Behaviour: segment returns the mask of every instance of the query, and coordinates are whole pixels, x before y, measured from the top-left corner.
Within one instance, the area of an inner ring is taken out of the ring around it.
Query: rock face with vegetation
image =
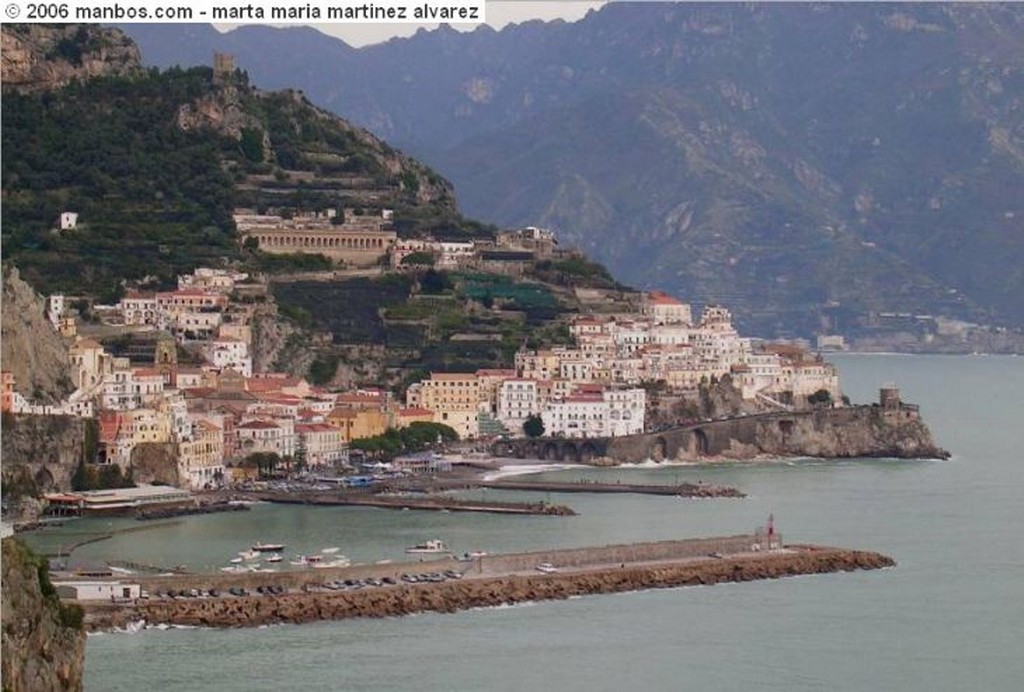
[[[12,516],[21,519],[33,519],[38,511],[37,499],[44,493],[70,491],[76,471],[83,460],[94,458],[98,435],[97,421],[67,416],[5,415],[3,420],[2,457],[3,498]]]
[[[106,29],[91,25],[67,25],[63,26],[28,24],[5,25],[2,35],[2,75],[3,87],[30,91],[55,89],[76,81],[81,81],[100,76],[121,76],[137,74],[143,70],[138,48],[133,41],[118,30]]]
[[[0,341],[3,369],[14,373],[15,389],[34,403],[56,403],[69,395],[73,390],[68,361],[68,347],[47,318],[45,301],[21,278],[17,269],[5,263],[2,270],[2,337]]]
[[[233,208],[280,209],[287,213],[317,212],[329,209],[393,209],[396,229],[407,236],[442,229],[469,236],[484,229],[458,214],[451,185],[434,172],[361,129],[316,107],[298,91],[266,92],[254,87],[243,70],[201,68],[137,71],[112,67],[85,81],[33,80],[34,71],[17,71],[5,61],[2,132],[4,257],[18,265],[24,279],[39,290],[89,296],[103,303],[113,303],[124,293],[123,280],[140,281],[154,288],[172,286],[177,275],[201,266],[243,265],[245,269],[270,271],[323,268],[323,256],[274,256],[239,247],[232,217]],[[17,64],[60,65],[42,37],[87,55],[90,45],[124,40],[117,30],[47,26],[32,27],[33,42],[19,44],[29,56]],[[61,232],[54,228],[61,211],[78,212],[77,228]],[[4,45],[22,39],[19,29],[3,26]]]
[[[16,538],[4,538],[2,545],[2,679],[4,692],[76,692],[81,691],[86,637],[83,627],[83,613],[78,605],[61,603],[48,577],[45,559],[35,555]]]

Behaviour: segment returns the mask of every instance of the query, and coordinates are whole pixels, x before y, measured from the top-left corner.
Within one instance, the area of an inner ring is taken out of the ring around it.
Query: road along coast
[[[156,589],[159,585],[174,584],[177,589],[208,588],[208,583],[245,585],[254,590],[256,582],[283,587],[283,593],[199,598],[148,598],[129,603],[83,602],[86,628],[93,631],[120,628],[136,623],[221,627],[240,627],[361,617],[390,617],[422,612],[444,612],[587,595],[778,578],[790,576],[885,568],[895,564],[892,558],[873,552],[816,546],[789,546],[773,550],[751,551],[753,536],[716,538],[480,557],[469,563],[449,559],[426,562],[274,574],[230,575],[195,575],[142,579],[143,588]],[[459,564],[465,571],[463,578],[436,583],[398,583],[343,591],[325,591],[316,587],[340,574],[398,576],[407,571],[440,570]]]

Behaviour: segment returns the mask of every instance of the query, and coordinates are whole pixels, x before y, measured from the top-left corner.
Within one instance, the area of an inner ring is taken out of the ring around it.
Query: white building
[[[606,436],[609,407],[601,394],[585,393],[587,394],[574,394],[560,400],[551,400],[541,415],[546,436],[574,438],[591,437],[602,437]]]
[[[249,353],[248,344],[241,340],[229,337],[221,336],[206,343],[203,348],[204,355],[216,368],[221,369],[231,368],[247,378],[252,376],[252,359]]]
[[[296,443],[294,421],[290,419],[283,418],[271,420],[263,419],[249,420],[239,424],[236,428],[241,455],[246,455],[258,452],[276,453],[282,457],[294,455]]]
[[[76,212],[66,211],[61,213],[59,221],[61,230],[72,230],[76,228],[79,214]]]
[[[119,302],[117,306],[122,315],[125,325],[159,325],[160,321],[157,306],[156,294],[133,291],[129,291]]]
[[[692,315],[690,306],[661,291],[651,291],[645,295],[641,312],[652,320],[654,324],[679,324],[688,325],[692,323]]]
[[[59,330],[61,325],[61,319],[64,314],[66,307],[66,301],[65,296],[59,294],[55,294],[48,297],[47,306],[47,317],[54,327]]]
[[[125,583],[117,581],[80,581],[58,582],[54,581],[54,585],[58,595],[62,598],[84,601],[118,601],[133,600],[141,597],[141,589],[138,583]]]
[[[128,410],[146,406],[155,406],[162,397],[164,389],[163,375],[157,370],[145,368],[132,369],[128,365],[127,359],[115,358],[115,365],[112,371],[104,376],[100,395],[101,407],[114,410]]]
[[[540,405],[537,382],[533,380],[515,378],[502,382],[498,390],[497,399],[497,419],[510,430],[519,431],[528,417],[538,414],[540,410]]]
[[[608,389],[603,392],[603,398],[608,408],[606,436],[619,436],[637,434],[644,432],[646,399],[646,391],[640,387],[630,389]]]

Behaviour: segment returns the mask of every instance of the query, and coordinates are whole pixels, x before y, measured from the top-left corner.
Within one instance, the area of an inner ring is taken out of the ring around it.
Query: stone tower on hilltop
[[[214,84],[220,85],[229,81],[234,74],[236,69],[233,55],[225,53],[214,52],[213,61],[213,78]]]

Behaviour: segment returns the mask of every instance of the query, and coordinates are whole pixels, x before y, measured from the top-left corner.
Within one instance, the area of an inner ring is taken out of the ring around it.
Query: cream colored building
[[[407,405],[428,409],[434,412],[434,422],[445,424],[453,428],[463,439],[476,437],[479,433],[478,415],[480,406],[480,393],[479,382],[476,374],[442,373],[432,373],[430,378],[410,387],[414,391],[412,397],[407,399]]]
[[[171,441],[171,419],[167,410],[162,411],[150,408],[141,408],[127,411],[125,417],[125,425],[130,435],[133,446],[144,443],[165,443]]]
[[[193,424],[191,439],[179,442],[178,449],[178,475],[184,485],[193,490],[216,486],[224,476],[224,445],[223,430],[206,419],[196,419]]]
[[[346,446],[341,431],[331,425],[320,423],[312,424],[297,424],[295,428],[298,448],[304,450],[306,458],[305,462],[308,467],[314,468],[331,467],[343,463],[347,460]]]

